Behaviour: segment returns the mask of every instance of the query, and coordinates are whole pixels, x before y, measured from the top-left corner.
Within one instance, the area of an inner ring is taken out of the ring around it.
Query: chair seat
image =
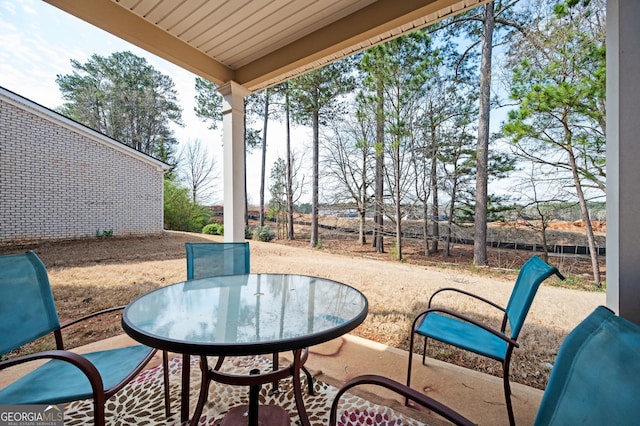
[[[506,342],[493,334],[473,324],[451,317],[434,312],[429,312],[416,331],[418,334],[486,356],[499,361],[503,361],[505,359],[508,346]]]
[[[0,404],[55,404],[91,398],[93,394],[89,381],[80,369],[67,362],[59,360],[50,360],[40,367],[0,390]],[[141,345],[133,346],[83,354],[98,370],[102,378],[105,389],[110,389],[119,383],[141,364],[144,360],[154,349]]]

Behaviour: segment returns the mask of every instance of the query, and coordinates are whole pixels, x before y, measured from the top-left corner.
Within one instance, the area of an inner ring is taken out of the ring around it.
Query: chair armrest
[[[433,293],[429,299],[427,308],[430,309],[432,306],[432,301],[435,296],[441,292],[450,291],[465,295],[467,296],[485,303],[486,304],[491,306],[503,313],[501,327],[501,331],[504,332],[509,318],[507,317],[506,308],[503,307],[485,298],[467,291],[455,288],[449,287],[445,287],[447,288],[442,288]]]
[[[517,348],[520,346],[517,341],[507,336],[501,331],[495,329],[466,315],[448,309],[440,308],[430,308],[420,313],[413,322],[412,328],[412,332],[415,332],[419,320],[432,312],[442,313],[472,324],[492,334]]]
[[[442,292],[449,291],[457,292],[481,301],[494,307],[504,313],[506,310],[505,308],[485,298],[475,294],[460,289],[449,287],[445,287],[447,288],[442,288],[433,293],[429,300],[428,304],[428,308],[431,308],[432,301],[434,297],[438,294]]]
[[[352,379],[339,390],[335,397],[331,407],[329,426],[335,426],[337,421],[337,410],[340,397],[347,391],[352,388],[359,385],[375,385],[383,387],[395,392],[429,409],[455,424],[466,426],[475,424],[463,416],[441,403],[405,385],[391,379],[382,376],[374,375],[362,375]]]
[[[113,312],[123,310],[126,306],[119,306],[115,307],[109,308],[103,310],[97,311],[77,319],[73,320],[62,325],[60,327],[61,330],[76,324],[94,317]]]
[[[104,399],[104,385],[100,374],[95,366],[86,358],[76,353],[64,350],[51,350],[27,355],[0,362],[0,370],[33,361],[43,359],[55,359],[70,363],[82,371],[89,381],[93,391],[94,398],[100,398],[100,394]],[[63,382],[60,386],[64,386]]]

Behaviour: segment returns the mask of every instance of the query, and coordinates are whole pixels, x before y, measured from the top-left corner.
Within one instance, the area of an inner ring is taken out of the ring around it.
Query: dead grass
[[[408,349],[408,333],[413,319],[424,307],[429,296],[437,289],[446,286],[455,286],[481,295],[505,305],[511,290],[517,269],[531,253],[491,251],[493,268],[476,268],[469,265],[469,252],[463,247],[455,247],[453,259],[420,256],[418,247],[407,247],[405,263],[395,262],[389,253],[376,255],[371,248],[353,243],[353,238],[325,233],[321,235],[323,246],[321,250],[308,248],[308,240],[269,243],[251,242],[251,272],[297,273],[331,278],[356,287],[368,297],[370,309],[366,321],[354,331],[356,335],[403,349]],[[0,254],[34,249],[47,266],[60,317],[63,322],[97,310],[125,304],[138,296],[158,287],[183,280],[186,276],[184,245],[186,241],[221,241],[220,237],[174,232],[167,232],[160,236],[141,238],[109,238],[0,247]],[[545,387],[548,376],[547,364],[553,363],[557,349],[568,332],[598,305],[605,303],[605,293],[554,287],[553,279],[544,284],[536,298],[520,338],[521,347],[515,351],[511,369],[513,381],[539,388]],[[456,350],[444,345],[429,345],[428,356],[440,359],[499,376],[502,372],[499,363]],[[75,346],[104,338],[121,332],[119,314],[110,314],[66,335],[67,343]],[[459,297],[450,297],[441,302],[487,321],[499,322],[498,314]],[[566,274],[570,269],[578,276],[585,272],[579,261],[564,258],[551,260]],[[39,350],[53,343],[40,343]]]

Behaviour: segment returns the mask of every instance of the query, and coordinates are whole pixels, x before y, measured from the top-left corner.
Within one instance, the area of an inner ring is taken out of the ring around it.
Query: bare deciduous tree
[[[325,138],[324,150],[325,156],[323,160],[324,168],[327,172],[328,180],[332,183],[326,187],[332,193],[330,201],[334,204],[354,204],[358,212],[359,222],[359,233],[358,240],[361,245],[366,244],[365,231],[366,212],[370,202],[368,191],[372,185],[370,172],[374,167],[372,163],[375,155],[375,124],[365,120],[356,120],[353,116],[343,121],[336,122],[331,131]]]
[[[192,201],[195,203],[208,201],[214,193],[214,183],[219,177],[216,167],[216,163],[214,158],[210,156],[206,149],[199,139],[194,140],[190,140],[183,148],[180,155],[180,165],[181,173],[191,192]]]

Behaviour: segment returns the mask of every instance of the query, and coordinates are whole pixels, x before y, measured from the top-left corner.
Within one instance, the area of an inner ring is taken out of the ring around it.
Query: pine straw
[[[370,248],[353,244],[353,235],[348,241],[332,240],[324,235],[322,250],[308,248],[308,241],[273,243],[251,242],[251,272],[296,273],[330,278],[353,286],[363,292],[369,300],[369,314],[365,322],[352,333],[394,347],[408,349],[408,331],[415,316],[423,309],[429,296],[440,287],[453,286],[473,292],[505,305],[511,291],[517,271],[503,267],[510,264],[518,268],[530,254],[500,253],[501,268],[470,268],[460,248],[453,250],[459,256],[445,266],[434,257],[419,262],[417,254],[406,251],[411,263],[394,262],[389,254],[377,255]],[[136,297],[158,287],[183,280],[186,276],[184,242],[189,241],[223,241],[220,237],[166,231],[162,236],[142,238],[104,238],[87,240],[0,247],[0,254],[34,249],[47,266],[61,321],[73,319],[97,310],[126,304]],[[548,366],[553,363],[558,347],[568,332],[597,306],[605,303],[605,294],[555,287],[552,278],[542,286],[535,300],[519,340],[522,347],[515,350],[511,368],[512,381],[543,389],[548,379]],[[500,363],[430,342],[427,354],[432,357],[498,376],[502,375]],[[98,340],[121,332],[119,314],[110,314],[65,335],[67,344],[72,347]],[[443,305],[499,325],[499,314],[461,297],[442,298]],[[45,341],[24,350],[40,350],[51,346],[53,342]],[[564,263],[559,266],[574,269],[579,268],[573,263]]]

